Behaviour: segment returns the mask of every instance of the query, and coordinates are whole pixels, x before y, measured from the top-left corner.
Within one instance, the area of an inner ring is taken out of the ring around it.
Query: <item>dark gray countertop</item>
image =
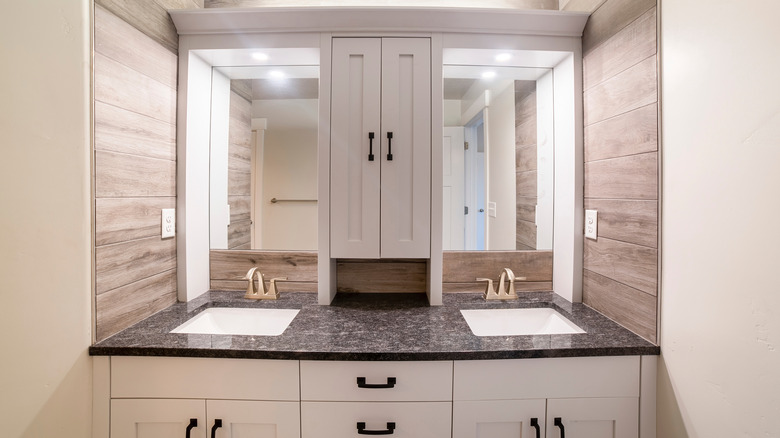
[[[552,293],[523,293],[519,301],[487,302],[478,294],[444,294],[442,306],[429,306],[425,294],[339,294],[330,306],[317,305],[316,293],[285,293],[276,301],[245,300],[242,292],[211,291],[188,303],[178,303],[89,348],[90,355],[160,356],[320,360],[458,360],[627,355],[658,355],[661,349],[581,303],[572,304]],[[186,334],[174,334],[169,332],[199,312],[210,307],[246,307],[302,309],[281,336],[249,336]],[[516,308],[522,307],[552,307],[587,332],[583,334],[479,337],[472,334],[459,309]]]

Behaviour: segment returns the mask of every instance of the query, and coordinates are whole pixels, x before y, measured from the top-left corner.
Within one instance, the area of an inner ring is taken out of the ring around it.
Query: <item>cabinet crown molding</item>
[[[168,10],[180,35],[291,32],[337,32],[341,31],[358,32],[446,32],[581,37],[589,14],[585,12],[571,12],[565,11],[465,8],[397,7],[375,7],[365,8],[343,7],[314,7],[280,8],[270,7],[266,8],[231,8]]]

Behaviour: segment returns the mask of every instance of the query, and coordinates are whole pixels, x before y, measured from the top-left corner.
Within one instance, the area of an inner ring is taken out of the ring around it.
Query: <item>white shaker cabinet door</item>
[[[300,438],[300,406],[297,402],[259,401],[207,400],[207,414],[209,418],[209,433],[216,423],[220,426],[214,429],[214,434],[209,436],[217,438],[240,438],[244,437],[259,438]]]
[[[170,438],[174,437],[191,438],[206,438],[209,426],[205,414],[205,400],[158,399],[113,399],[111,403],[111,438]]]
[[[547,413],[547,438],[561,438],[565,437],[588,438],[638,438],[638,413],[639,409],[638,398],[627,397],[625,398],[584,398],[562,399],[549,399]]]
[[[546,400],[542,399],[524,400],[463,401],[455,401],[453,405],[453,438],[541,438],[545,436],[545,416]]]
[[[334,38],[332,51],[331,141],[330,204],[331,258],[378,258],[380,253],[379,231],[380,227],[380,148],[381,38]]]

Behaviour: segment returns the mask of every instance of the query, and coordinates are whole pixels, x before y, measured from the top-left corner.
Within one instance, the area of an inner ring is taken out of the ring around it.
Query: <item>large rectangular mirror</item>
[[[443,121],[443,250],[551,250],[553,243],[553,92],[552,69],[498,66],[511,58],[510,54],[495,53],[491,50],[490,62],[482,65],[443,65]]]
[[[244,250],[317,250],[317,162],[319,86],[319,65],[304,65],[312,59],[311,49],[286,49],[284,53],[269,54],[273,50],[259,51],[252,55],[253,62],[261,65],[213,66],[212,79],[210,155],[210,248]]]

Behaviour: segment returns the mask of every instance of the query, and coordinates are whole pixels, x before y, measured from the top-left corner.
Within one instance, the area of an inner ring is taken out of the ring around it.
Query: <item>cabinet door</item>
[[[431,89],[430,40],[426,38],[383,38],[382,43],[382,113],[381,242],[381,258],[430,258],[431,140]],[[392,139],[387,137],[392,132]]]
[[[380,254],[379,230],[380,226],[380,171],[381,161],[380,146],[381,38],[333,38],[331,115],[330,212],[331,258],[378,258]],[[370,145],[373,144],[373,161],[369,160]],[[369,139],[370,132],[374,134],[374,140]]]
[[[540,438],[545,436],[545,399],[540,399],[528,400],[476,401],[456,401],[453,405],[453,438]],[[539,432],[531,423],[535,417]]]
[[[205,438],[207,434],[207,425],[205,413],[205,400],[154,399],[113,399],[111,403],[111,438]],[[191,428],[188,435],[187,430],[191,419],[195,419],[197,426]]]
[[[209,420],[209,432],[218,419],[222,426],[215,429],[217,438],[240,438],[244,437],[261,438],[300,438],[300,410],[298,402],[248,401],[214,400],[208,400],[206,406],[207,413]]]
[[[547,438],[562,438],[560,427],[555,425],[556,419],[560,419],[560,423],[564,428],[565,436],[581,438],[638,438],[638,398],[594,398],[572,399],[549,399],[547,413]]]
[[[451,422],[452,404],[447,402],[301,402],[301,429],[303,438],[360,438],[368,434],[392,434],[394,438],[449,438],[451,434]],[[358,423],[364,427],[362,435],[358,429]]]

